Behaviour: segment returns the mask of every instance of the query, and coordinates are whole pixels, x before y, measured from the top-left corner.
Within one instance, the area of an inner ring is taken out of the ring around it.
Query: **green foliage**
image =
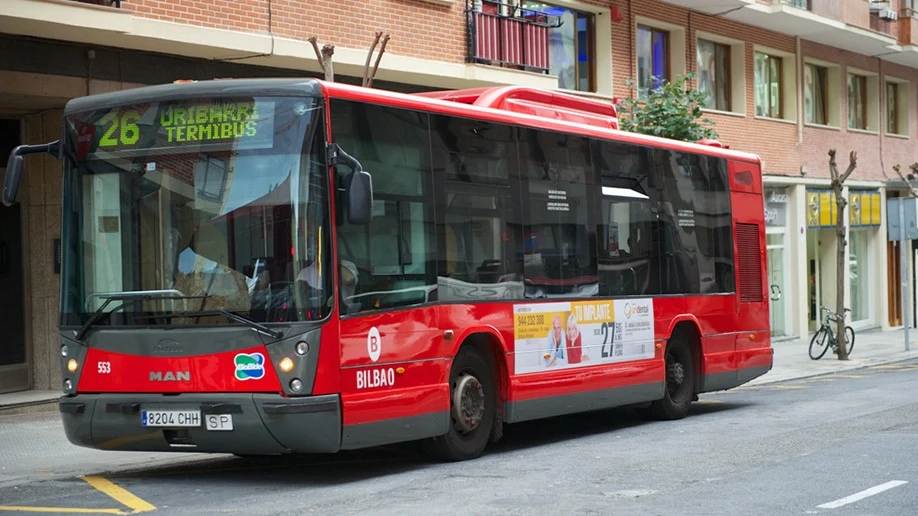
[[[638,98],[632,97],[624,99],[619,110],[619,122],[622,130],[672,139],[694,142],[704,138],[717,139],[718,135],[713,129],[713,120],[702,118],[702,110],[707,98],[707,93],[685,87],[687,80],[696,78],[693,72],[675,79],[672,83],[665,80],[658,81],[658,86]],[[628,79],[625,83],[634,94],[636,88],[633,79]]]

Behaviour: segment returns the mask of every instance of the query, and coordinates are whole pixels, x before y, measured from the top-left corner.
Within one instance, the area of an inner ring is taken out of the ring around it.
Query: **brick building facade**
[[[890,167],[918,162],[918,23],[911,0],[872,1],[862,0],[505,0],[501,3],[473,0],[93,0],[4,0],[0,5],[0,152],[4,157],[15,144],[55,140],[60,132],[61,109],[68,98],[183,79],[260,76],[319,76],[321,71],[308,38],[335,45],[336,80],[359,83],[375,29],[391,35],[374,86],[405,91],[511,84],[570,89],[603,99],[630,95],[625,79],[695,72],[699,77],[692,86],[712,88],[712,109],[705,111],[726,145],[762,156],[769,190],[769,265],[773,290],[773,333],[777,336],[804,336],[813,326],[819,305],[833,305],[835,232],[827,228],[828,148],[838,149],[839,167],[846,167],[848,151],[858,152],[858,168],[847,184],[860,209],[851,221],[848,300],[856,329],[902,325],[898,248],[886,242],[886,197],[899,195],[904,186]],[[60,236],[60,164],[49,157],[29,157],[19,206],[0,209],[0,282],[0,318],[8,332],[0,342],[0,390],[58,389],[56,321],[59,276],[54,273],[54,243]],[[548,65],[531,57],[538,49],[548,51]],[[539,36],[515,36],[521,26]],[[522,48],[506,48],[517,37]]]

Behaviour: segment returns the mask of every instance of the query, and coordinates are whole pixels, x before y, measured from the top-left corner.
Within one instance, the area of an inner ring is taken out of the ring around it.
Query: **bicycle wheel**
[[[811,359],[816,360],[820,359],[826,352],[829,346],[829,331],[824,325],[813,335],[809,347],[809,355]]]
[[[849,326],[846,326],[845,329],[846,353],[850,356],[854,345],[855,338],[855,334],[853,328]]]

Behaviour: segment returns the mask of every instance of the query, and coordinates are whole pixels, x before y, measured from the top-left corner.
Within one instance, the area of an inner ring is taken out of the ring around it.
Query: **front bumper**
[[[229,453],[248,455],[292,453],[332,453],[340,450],[342,422],[340,397],[335,395],[288,398],[273,394],[220,393],[216,394],[183,394],[166,396],[157,394],[82,394],[60,398],[60,409],[66,435],[73,444],[96,449],[130,451],[163,451]],[[205,425],[181,428],[143,427],[141,421],[141,411],[150,409],[173,410],[200,410],[203,418],[209,415],[232,415],[233,431],[206,430]]]

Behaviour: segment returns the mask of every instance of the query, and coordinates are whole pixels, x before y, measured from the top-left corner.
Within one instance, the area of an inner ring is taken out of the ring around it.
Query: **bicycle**
[[[838,344],[834,328],[837,321],[845,316],[834,312],[824,307],[820,307],[821,311],[826,314],[819,328],[812,337],[809,347],[809,355],[811,359],[816,360],[820,359],[827,351],[830,345],[834,354],[838,354]],[[847,353],[849,356],[854,346],[855,336],[855,332],[851,326],[845,325],[845,338]],[[844,308],[845,313],[850,312],[850,309]]]

